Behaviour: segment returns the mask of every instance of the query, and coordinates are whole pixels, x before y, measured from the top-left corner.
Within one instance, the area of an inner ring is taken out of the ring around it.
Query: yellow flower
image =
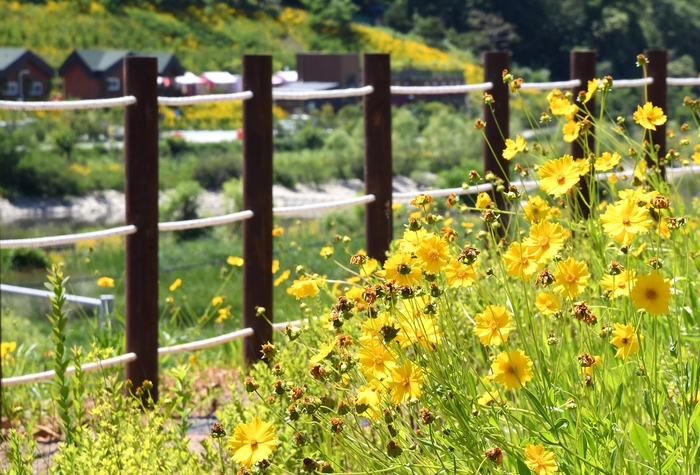
[[[469,287],[476,281],[476,263],[471,265],[466,265],[454,259],[452,259],[445,269],[446,283],[452,287]]]
[[[594,363],[590,366],[585,368],[585,373],[592,376],[596,367],[600,367],[602,363],[602,357],[600,356],[594,356]]]
[[[278,226],[275,226],[272,231],[273,238],[274,237],[278,237],[282,235],[285,231],[282,227]]]
[[[394,202],[393,204],[392,202],[392,211],[396,211],[402,208],[404,206],[400,203],[398,203]]]
[[[101,287],[114,287],[114,279],[109,277],[102,277],[97,280],[97,285]]]
[[[271,268],[272,274],[275,274],[279,269],[280,264],[279,260],[275,259],[272,263],[272,270]]]
[[[528,200],[527,204],[523,205],[523,211],[526,219],[531,222],[537,222],[541,221],[547,217],[549,212],[550,208],[546,201],[538,196],[534,196]]]
[[[700,145],[696,145],[694,148],[694,152],[691,157],[694,163],[696,164],[700,164]]]
[[[420,344],[427,349],[434,349],[440,343],[441,333],[434,319],[423,317],[420,317],[400,322],[401,330],[396,337],[396,341],[400,344],[403,349],[414,344]]]
[[[283,271],[280,275],[274,282],[274,286],[276,287],[283,283],[284,281],[288,279],[291,273],[289,269]]]
[[[569,143],[574,142],[579,136],[580,131],[581,127],[580,123],[573,120],[566,123],[563,127],[563,140]]]
[[[226,307],[218,310],[218,316],[215,322],[217,323],[221,323],[228,318],[231,314],[230,307]]]
[[[506,390],[522,387],[533,378],[532,362],[530,358],[524,354],[522,350],[519,349],[507,352],[501,352],[492,363],[493,380],[503,385]]]
[[[403,239],[399,240],[399,248],[400,252],[404,252],[413,253],[417,250],[422,238],[428,234],[424,227],[416,231],[405,230],[403,234]]]
[[[484,192],[478,194],[476,201],[475,206],[478,209],[483,209],[488,207],[492,202],[491,198],[488,193]]]
[[[443,269],[450,260],[449,247],[447,243],[437,235],[429,232],[421,241],[416,252],[417,262],[425,272],[436,273]]]
[[[547,316],[555,314],[557,311],[561,310],[562,304],[560,299],[556,295],[549,292],[540,292],[536,297],[535,304],[537,308],[542,314]]]
[[[589,173],[591,168],[589,163],[588,160],[584,159],[578,159],[574,160],[574,165],[577,169],[579,174],[579,176],[583,176]]]
[[[359,362],[362,372],[369,378],[374,378],[383,379],[389,376],[392,371],[397,367],[396,362],[394,358],[384,345],[375,340],[368,340],[368,344],[358,351]]]
[[[373,379],[363,386],[359,388],[355,400],[355,406],[367,407],[363,410],[358,409],[358,413],[362,413],[364,415],[368,415],[373,419],[377,419],[381,413],[379,407],[385,387],[378,379]]]
[[[267,459],[277,447],[278,441],[275,439],[274,428],[272,424],[263,422],[259,417],[254,417],[251,423],[240,423],[235,427],[233,436],[229,441],[229,446],[233,453],[233,460],[238,463],[246,467],[251,467],[257,463]]]
[[[605,212],[599,219],[603,226],[604,231],[618,242],[625,245],[629,245],[635,234],[648,232],[649,228],[653,225],[653,221],[649,215],[649,210],[645,207],[641,207],[631,200],[628,199],[619,201],[616,205],[608,205]]]
[[[391,380],[387,381],[387,385],[392,392],[392,404],[399,404],[410,399],[420,397],[423,383],[423,376],[420,368],[407,360],[402,366],[397,367],[391,375]]]
[[[336,345],[336,341],[332,339],[326,343],[322,343],[320,347],[319,352],[310,358],[309,361],[311,365],[315,365],[319,363],[328,357],[335,347]]]
[[[614,184],[618,182],[618,178],[617,174],[613,173],[611,173],[608,178],[608,182],[612,184]]]
[[[369,344],[368,341],[375,340],[379,343],[383,338],[380,332],[383,327],[390,327],[394,325],[394,322],[391,316],[388,312],[381,312],[377,318],[368,318],[361,324],[362,335],[359,340],[364,344]]]
[[[363,277],[367,277],[374,273],[377,269],[381,267],[378,261],[373,258],[368,258],[364,263],[359,270],[359,274]]]
[[[310,278],[303,276],[299,279],[294,281],[292,285],[287,290],[287,294],[295,296],[297,300],[298,300],[304,297],[313,297],[317,294],[319,289],[318,286],[322,281],[317,278]]]
[[[482,396],[477,399],[477,404],[484,406],[490,406],[495,403],[498,403],[502,405],[506,405],[506,400],[501,397],[500,393],[496,390],[486,390]]]
[[[651,206],[651,200],[656,197],[659,193],[655,190],[648,192],[644,191],[643,187],[639,186],[639,187],[632,189],[626,189],[618,191],[618,197],[622,200],[628,200],[639,205],[643,205],[648,208]],[[640,163],[645,163],[644,161],[640,161]]]
[[[522,278],[525,280],[529,280],[538,268],[538,264],[537,259],[530,255],[520,242],[513,242],[509,247],[508,251],[502,255],[502,257],[507,267],[507,272],[509,276]]]
[[[653,270],[650,274],[646,275],[638,276],[634,287],[630,290],[629,295],[635,307],[644,309],[652,316],[664,313],[669,313],[669,302],[672,296],[671,289],[671,284],[669,280],[665,279],[659,274],[657,270]]]
[[[543,264],[555,256],[564,247],[564,228],[559,224],[546,221],[531,225],[529,236],[523,240],[522,246],[524,247],[531,258],[539,263]]]
[[[240,267],[244,264],[244,259],[240,257],[233,256],[229,256],[226,261],[228,265]]]
[[[587,89],[584,100],[581,102],[584,104],[588,102],[594,95],[597,90],[598,86],[598,79],[592,79],[587,82]]]
[[[0,362],[5,362],[10,354],[16,350],[17,346],[16,341],[11,341],[7,342],[0,342]]]
[[[618,348],[615,357],[625,359],[631,354],[637,354],[639,347],[639,342],[643,340],[643,336],[636,334],[633,325],[630,323],[626,325],[615,323],[615,329],[612,334],[611,344]]]
[[[385,276],[386,280],[395,280],[397,285],[413,285],[421,279],[421,272],[415,258],[410,253],[402,252],[397,252],[384,262]]]
[[[538,475],[551,475],[557,472],[558,470],[555,459],[555,454],[544,449],[543,445],[539,445],[527,444],[525,452],[525,464]]]
[[[574,163],[573,158],[569,155],[565,155],[559,159],[549,160],[539,168],[538,173],[540,180],[539,185],[546,193],[557,196],[567,193],[572,187],[578,183],[580,179],[580,175],[578,167]]]
[[[578,261],[571,257],[565,261],[557,263],[554,275],[556,280],[553,285],[553,291],[562,295],[567,298],[572,298],[580,294],[584,291],[586,284],[591,277],[588,271],[587,264],[582,261]]]
[[[643,106],[638,106],[637,110],[634,114],[633,117],[636,123],[640,125],[645,129],[656,130],[656,126],[660,126],[666,123],[667,119],[666,115],[664,115],[663,110],[659,107],[653,106],[652,102],[648,102]]]
[[[509,138],[505,142],[506,147],[503,151],[503,159],[510,160],[516,156],[520,152],[525,151],[527,144],[524,138],[520,136],[516,136],[516,140],[515,141]]]
[[[211,304],[213,306],[217,306],[223,303],[226,299],[226,297],[224,296],[216,296],[212,299]]]
[[[605,291],[609,292],[611,298],[629,295],[630,289],[635,285],[636,279],[636,272],[633,270],[626,270],[617,275],[605,274],[602,279],[601,285]]]
[[[595,170],[602,172],[610,170],[616,167],[620,163],[621,157],[617,152],[609,153],[611,152],[603,152],[600,157],[597,158],[594,164]]]
[[[330,246],[326,246],[321,248],[319,255],[324,258],[328,259],[333,256],[334,252],[334,248]]]
[[[171,292],[177,290],[181,285],[182,284],[182,280],[179,278],[177,278],[171,285],[169,288],[169,289]]]
[[[570,120],[573,120],[573,118],[578,111],[578,107],[567,99],[559,96],[560,97],[552,97],[549,108],[553,115],[558,116],[563,116]]]
[[[496,305],[490,305],[485,308],[484,312],[476,315],[475,320],[476,325],[473,330],[474,334],[479,338],[483,346],[499,346],[508,340],[508,334],[515,329],[513,323],[511,316],[507,311],[505,307]]]

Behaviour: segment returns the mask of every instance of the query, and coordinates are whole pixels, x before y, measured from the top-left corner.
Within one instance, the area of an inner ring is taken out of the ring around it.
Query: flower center
[[[622,220],[622,224],[626,227],[630,226],[631,225],[631,221],[629,217],[624,217]]]
[[[658,294],[657,294],[656,290],[650,288],[646,290],[645,295],[647,299],[652,301],[657,299]]]
[[[408,378],[404,378],[402,382],[402,385],[406,387],[409,387],[410,385],[410,379]]]
[[[621,341],[623,345],[626,345],[628,342],[628,338],[624,337]]]
[[[401,263],[397,268],[398,273],[402,275],[407,275],[411,273],[411,267],[405,263]]]
[[[559,173],[556,178],[558,186],[559,185],[564,185],[565,181],[566,183],[566,178],[564,174],[563,173]]]
[[[576,280],[576,275],[569,273],[568,275],[567,273],[566,279],[567,283],[571,284],[575,282]]]
[[[255,449],[257,447],[258,443],[256,439],[250,439],[250,442],[249,442],[252,449]]]
[[[438,260],[440,256],[438,252],[435,250],[430,250],[428,256],[430,260]]]

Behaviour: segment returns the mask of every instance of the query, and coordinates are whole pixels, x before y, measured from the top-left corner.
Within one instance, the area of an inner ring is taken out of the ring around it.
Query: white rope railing
[[[13,294],[37,297],[45,297],[47,298],[54,295],[54,293],[49,291],[15,286],[6,284],[0,284],[0,292],[13,293]],[[79,303],[81,304],[99,307],[103,305],[103,301],[100,299],[68,294],[64,295],[66,301],[71,302]]]
[[[467,195],[490,191],[492,190],[492,186],[490,183],[486,183],[463,188],[461,187],[457,188],[439,189],[418,191],[414,192],[401,192],[392,194],[392,199],[396,201],[409,201],[416,197],[417,195],[422,194],[430,195],[432,197],[446,197],[452,194],[459,195]]]
[[[646,78],[630,79],[617,79],[613,78],[613,88],[638,87],[642,87],[648,85],[653,84],[655,78],[651,77]]]
[[[188,343],[159,348],[157,353],[161,356],[181,353],[198,350],[222,344],[239,339],[251,336],[255,333],[252,328],[245,328],[229,333],[211,338]]]
[[[696,86],[700,85],[700,77],[689,77],[687,78],[666,78],[667,85],[678,86]]]
[[[137,356],[134,352],[102,360],[97,362],[87,363],[81,366],[82,372],[91,372],[114,366],[128,363],[137,360]],[[31,374],[13,377],[3,378],[1,381],[1,387],[7,387],[37,382],[52,380],[55,376],[55,371],[51,370],[38,373]],[[75,366],[68,366],[65,373],[68,375],[75,373]]]
[[[282,207],[273,208],[273,214],[276,216],[287,216],[311,212],[349,207],[352,206],[374,202],[376,199],[375,195],[369,194],[356,198],[333,201],[317,204]]]
[[[44,111],[56,110],[54,111],[106,108],[125,106],[135,104],[138,100],[133,96],[126,96],[115,98],[88,100],[66,101],[47,101],[35,102],[31,101],[27,102],[21,101],[0,101],[0,109],[9,110]]]
[[[245,220],[253,217],[254,213],[248,209],[240,212],[214,217],[203,218],[181,221],[159,223],[158,228],[160,232],[183,230],[222,225]]]
[[[246,91],[242,92],[225,94],[214,94],[179,97],[158,97],[158,104],[165,106],[181,106],[217,102],[221,102],[240,101],[250,99],[254,96],[251,91]]]
[[[292,91],[286,92],[273,89],[272,94],[273,100],[301,100],[324,99],[355,97],[365,96],[374,92],[374,88],[371,85],[358,88],[352,88],[336,90],[318,91]]]
[[[92,232],[36,238],[0,240],[0,249],[33,248],[45,247],[75,243],[94,239],[98,240],[116,236],[121,236],[135,233],[138,229],[133,225],[128,225],[109,229]]]
[[[563,89],[570,89],[574,87],[578,87],[582,85],[581,80],[575,79],[573,80],[562,81],[544,82],[539,83],[529,82],[531,83],[525,82],[521,83],[520,88],[522,90],[540,90]]]
[[[391,86],[390,90],[392,94],[403,95],[430,95],[453,94],[459,94],[473,92],[486,91],[493,88],[493,83],[489,82],[475,84],[461,85],[427,86]]]

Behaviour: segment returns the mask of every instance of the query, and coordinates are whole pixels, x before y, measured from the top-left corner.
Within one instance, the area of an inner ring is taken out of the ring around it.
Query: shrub
[[[45,269],[49,266],[49,262],[44,253],[40,249],[32,248],[22,248],[9,251],[9,266],[12,270],[21,271],[40,269]]]
[[[35,152],[23,155],[14,172],[13,184],[18,193],[25,196],[56,197],[81,194],[85,191],[80,184],[80,175],[73,169],[68,166],[62,157],[46,153]]]
[[[196,181],[185,181],[180,183],[173,189],[167,193],[167,200],[160,210],[160,215],[163,220],[172,221],[190,220],[199,218],[199,211],[201,196],[203,190]],[[178,240],[186,240],[195,239],[205,235],[209,232],[211,228],[196,228],[179,231],[175,231],[174,234]]]
[[[224,183],[232,178],[237,178],[241,176],[242,172],[242,156],[215,156],[213,157],[207,157],[199,159],[196,163],[193,172],[193,177],[204,189],[219,189]]]

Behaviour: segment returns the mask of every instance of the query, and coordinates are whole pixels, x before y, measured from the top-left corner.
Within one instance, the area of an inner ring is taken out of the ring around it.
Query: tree
[[[357,39],[352,27],[352,16],[360,9],[350,0],[301,0],[308,10],[310,26],[313,32],[310,43],[311,49],[330,51],[346,51],[352,48]]]

